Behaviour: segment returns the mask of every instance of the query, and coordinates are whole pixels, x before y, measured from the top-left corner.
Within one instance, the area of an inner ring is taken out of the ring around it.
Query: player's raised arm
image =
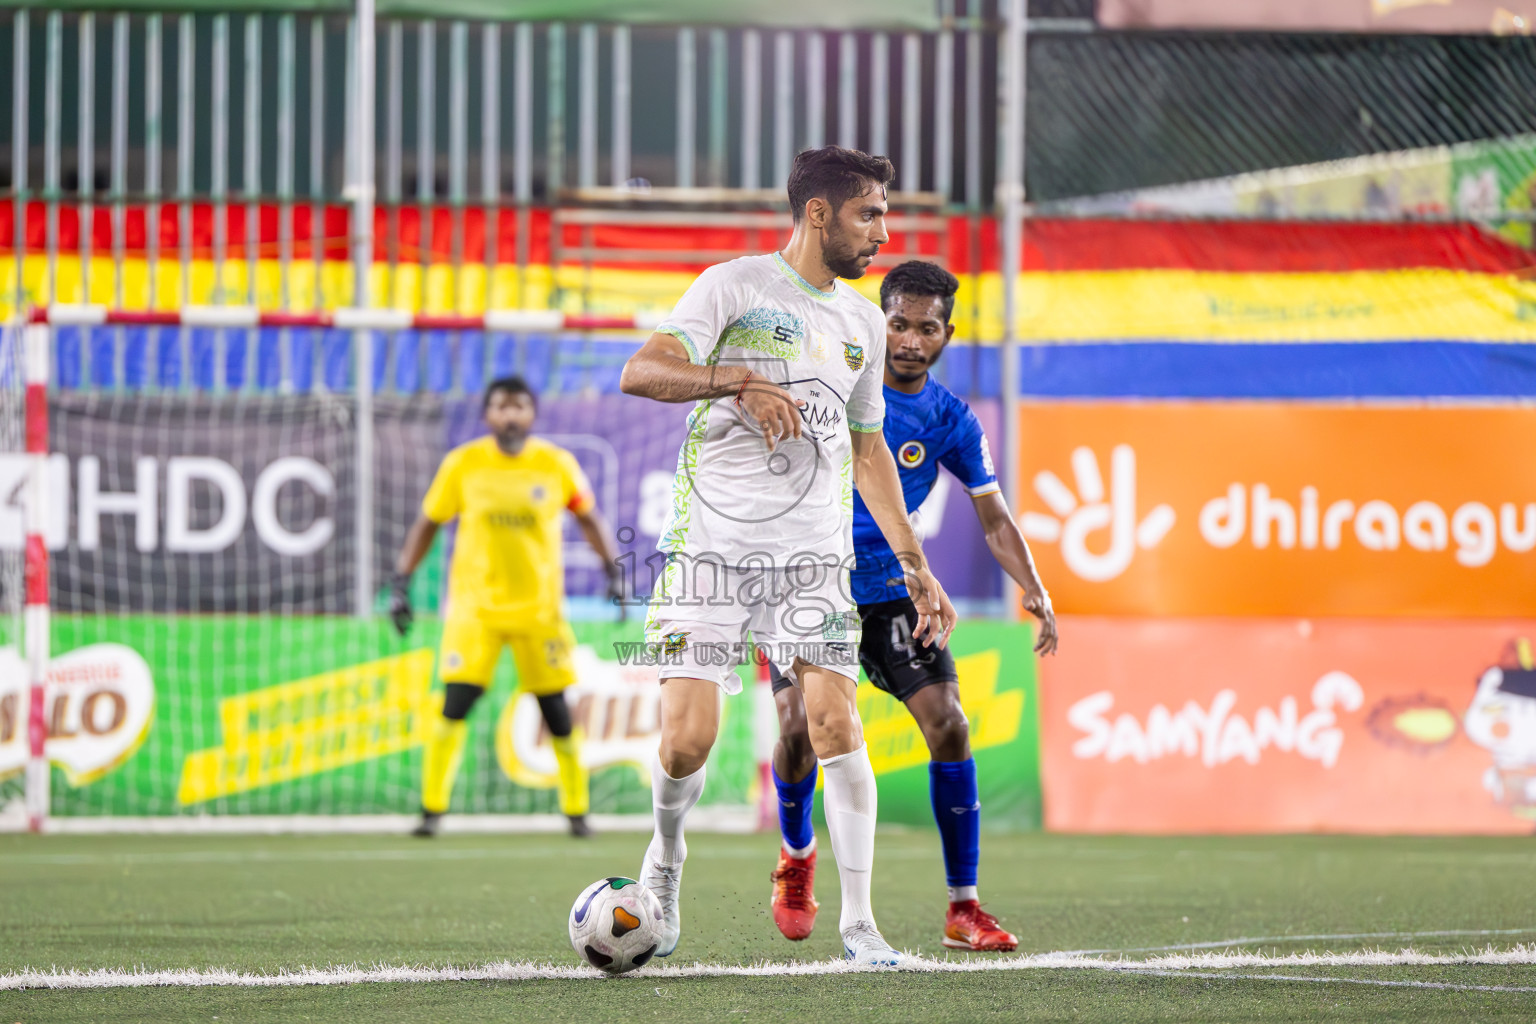
[[[926,646],[945,646],[957,619],[953,606],[929,567],[919,541],[906,513],[902,489],[895,464],[881,431],[855,431],[850,432],[854,459],[854,479],[865,505],[906,571],[909,593],[919,614],[918,626],[913,630],[913,638],[922,638]]]

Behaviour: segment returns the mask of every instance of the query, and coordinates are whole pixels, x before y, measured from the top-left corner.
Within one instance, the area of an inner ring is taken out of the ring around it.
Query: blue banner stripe
[[[1239,399],[1536,398],[1536,344],[1434,341],[1306,343],[1202,343],[1190,342],[1058,343],[1021,346],[1020,394],[1029,399]],[[640,344],[634,337],[591,338],[434,331],[373,335],[375,387],[399,393],[464,391],[477,394],[489,378],[520,371],[537,391],[616,394],[621,366]],[[67,327],[57,331],[58,386],[65,388],[214,387],[218,332],[211,329]],[[225,329],[222,342],[225,385],[232,390],[276,390],[286,357],[293,390],[303,394],[318,386],[343,393],[351,388],[353,336],[345,330],[257,330]],[[933,368],[937,378],[962,398],[999,398],[1001,390],[1001,348],[956,342]]]
[[[1068,344],[1027,346],[1021,354],[1021,391],[1025,396],[1052,398],[1197,398],[1314,399],[1337,398],[1536,397],[1536,344],[1445,341],[1398,342],[1233,344],[1227,343],[1147,342],[1112,344]]]

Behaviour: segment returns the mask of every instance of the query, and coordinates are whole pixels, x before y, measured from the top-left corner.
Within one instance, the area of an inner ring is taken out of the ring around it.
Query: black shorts
[[[859,605],[862,633],[859,654],[861,666],[874,685],[899,700],[906,701],[919,690],[929,685],[958,682],[958,675],[953,657],[947,648],[927,647],[911,636],[917,622],[917,613],[911,598],[903,597],[895,600]],[[773,693],[777,693],[794,684],[771,667]]]

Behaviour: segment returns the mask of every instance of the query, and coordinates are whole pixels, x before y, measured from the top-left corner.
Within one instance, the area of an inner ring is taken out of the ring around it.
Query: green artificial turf
[[[615,833],[585,843],[554,836],[447,836],[431,841],[369,836],[274,837],[0,836],[0,976],[28,968],[232,968],[253,972],[348,964],[465,966],[507,960],[575,964],[564,933],[570,900],[593,878],[636,871],[645,836]],[[1536,992],[1450,990],[1278,979],[1274,976],[1536,988],[1536,966],[1427,966],[1204,969],[1220,977],[1138,976],[1069,968],[930,975],[907,974],[422,983],[264,989],[180,988],[0,992],[0,1023],[62,1021],[430,1020],[443,1021],[791,1020],[796,1022],[1045,1020],[1204,1021],[1536,1019]],[[1536,941],[1536,847],[1524,839],[1309,837],[1195,838],[1075,837],[1034,834],[983,837],[982,898],[1021,938],[1021,953],[1100,949],[1135,958],[1159,955],[1139,948],[1235,940],[1232,948],[1273,953],[1404,948],[1443,953]],[[823,915],[811,940],[794,945],[779,937],[766,911],[774,837],[692,835],[684,888],[684,941],[669,962],[729,964],[826,959],[838,955],[836,873],[827,854],[817,883]],[[874,896],[883,931],[896,946],[942,958],[943,880],[936,835],[922,831],[880,833]],[[1366,933],[1432,932],[1491,934],[1358,937]]]

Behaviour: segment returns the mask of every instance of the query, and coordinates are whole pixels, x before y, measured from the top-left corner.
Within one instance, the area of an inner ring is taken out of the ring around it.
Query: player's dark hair
[[[944,320],[948,324],[952,314],[959,282],[955,276],[936,264],[920,260],[911,260],[899,264],[887,273],[881,284],[880,293],[882,310],[888,309],[892,297],[899,295],[915,297],[938,297],[943,299]]]
[[[847,201],[868,191],[871,184],[886,188],[894,178],[894,167],[888,158],[838,146],[832,145],[817,149],[805,150],[795,156],[788,180],[787,189],[793,220],[799,223],[804,217],[807,202],[813,198],[823,198],[837,211]]]
[[[488,384],[484,393],[482,404],[482,413],[488,408],[492,396],[499,391],[511,395],[525,394],[529,396],[536,408],[539,397],[522,377],[513,375],[496,379]]]

